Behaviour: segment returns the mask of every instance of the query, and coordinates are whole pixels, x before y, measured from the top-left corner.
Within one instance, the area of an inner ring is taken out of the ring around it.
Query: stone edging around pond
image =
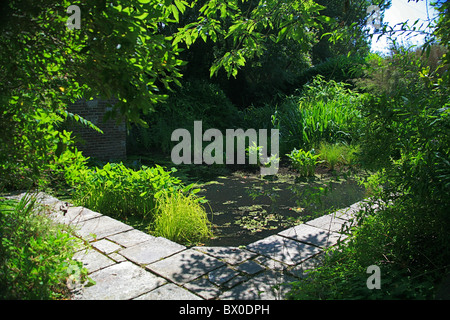
[[[77,252],[74,258],[82,262],[89,271],[89,277],[95,281],[96,285],[84,287],[79,284],[68,284],[73,293],[73,300],[103,300],[107,299],[126,300],[130,299],[147,300],[196,300],[207,299],[230,300],[264,300],[281,299],[288,290],[289,283],[305,276],[306,270],[313,268],[319,261],[320,254],[327,247],[334,245],[346,236],[340,234],[341,226],[350,224],[350,220],[360,209],[364,201],[356,203],[351,206],[288,229],[240,248],[234,247],[196,247],[188,248],[164,238],[152,236],[109,217],[82,207],[69,207],[65,213],[59,209],[65,203],[44,193],[39,193],[37,197],[39,202],[52,208],[50,216],[57,222],[73,226],[77,237],[90,244],[87,249]]]

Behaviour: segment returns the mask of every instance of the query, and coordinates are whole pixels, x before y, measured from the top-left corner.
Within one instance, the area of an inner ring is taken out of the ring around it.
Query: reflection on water
[[[306,181],[299,181],[292,177],[270,181],[255,177],[239,176],[235,175],[231,177],[221,177],[215,183],[204,186],[201,195],[210,201],[206,208],[212,211],[210,219],[215,226],[214,231],[216,237],[210,240],[206,245],[215,246],[234,246],[245,245],[316,217],[348,206],[364,198],[365,190],[353,179],[341,179],[337,181],[332,179],[317,179]]]

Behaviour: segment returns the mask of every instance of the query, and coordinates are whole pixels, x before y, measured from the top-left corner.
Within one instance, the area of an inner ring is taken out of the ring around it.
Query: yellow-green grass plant
[[[319,147],[320,159],[326,163],[330,170],[334,170],[336,166],[347,165],[352,165],[355,163],[357,154],[360,146],[354,145],[349,145],[341,143],[334,143],[322,142]]]
[[[154,235],[163,237],[181,244],[199,244],[209,239],[213,236],[212,229],[212,223],[209,221],[207,213],[202,204],[196,196],[192,194],[183,194],[181,191],[176,193],[166,194],[159,198],[156,210],[155,220],[149,228],[150,232]]]

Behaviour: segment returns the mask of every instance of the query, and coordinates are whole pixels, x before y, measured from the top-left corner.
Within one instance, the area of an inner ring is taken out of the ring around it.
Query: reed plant
[[[334,81],[325,81],[322,77],[318,76],[313,80],[311,84],[306,85],[301,95],[287,97],[283,103],[277,107],[274,115],[277,119],[274,121],[279,125],[280,131],[280,148],[282,153],[289,152],[297,147],[308,150],[319,146],[322,141],[333,143],[340,142],[345,142],[349,143],[356,140],[359,136],[360,126],[362,120],[360,111],[360,107],[362,103],[362,96],[346,88],[346,84],[338,83]]]

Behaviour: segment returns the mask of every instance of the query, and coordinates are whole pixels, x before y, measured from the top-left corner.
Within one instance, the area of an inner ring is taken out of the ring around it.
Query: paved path
[[[345,236],[338,233],[341,229],[358,210],[360,203],[356,203],[350,207],[283,231],[240,248],[234,247],[195,247],[189,248],[166,239],[149,235],[109,217],[82,207],[69,207],[65,215],[59,208],[62,203],[57,199],[44,194],[38,194],[39,202],[56,208],[51,215],[54,220],[74,227],[76,236],[90,245],[85,249],[78,252],[74,258],[82,262],[89,271],[89,275],[97,284],[87,287],[73,286],[73,299],[90,300],[114,299],[119,300],[131,299],[190,300],[212,299],[227,300],[263,300],[282,299],[288,289],[289,283],[305,275],[305,270],[310,269],[316,265],[324,248],[335,244]]]

